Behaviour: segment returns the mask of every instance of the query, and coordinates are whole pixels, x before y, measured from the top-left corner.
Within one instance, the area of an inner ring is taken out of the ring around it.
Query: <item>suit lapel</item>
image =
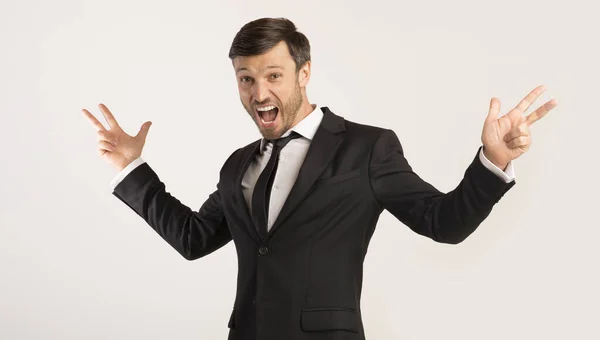
[[[335,134],[345,130],[345,122],[343,118],[332,113],[326,106],[322,108],[324,116],[320,125],[314,136],[304,161],[300,168],[298,176],[280,212],[270,231],[268,236],[271,237],[273,233],[306,196],[312,186],[334,156],[343,139],[342,137]]]
[[[250,228],[248,228],[251,237],[257,241],[257,243],[261,243],[266,237],[266,235],[261,235],[260,229],[254,225],[250,212],[243,193],[242,184],[243,177],[252,161],[254,157],[258,152],[258,148],[260,147],[260,138],[259,140],[250,145],[245,149],[240,163],[237,169],[235,180],[235,188],[237,199],[238,211],[244,212],[242,218]]]

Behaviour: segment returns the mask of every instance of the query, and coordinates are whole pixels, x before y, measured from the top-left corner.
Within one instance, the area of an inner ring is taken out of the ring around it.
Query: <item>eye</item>
[[[273,73],[275,74],[271,74],[271,78],[273,79],[277,79],[281,77],[282,75],[279,73]]]
[[[249,82],[253,79],[252,78],[248,76],[245,76],[240,78],[240,82],[244,83]]]

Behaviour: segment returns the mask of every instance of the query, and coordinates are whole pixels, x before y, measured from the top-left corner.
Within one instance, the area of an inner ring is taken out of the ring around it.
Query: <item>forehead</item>
[[[233,59],[233,65],[236,73],[244,71],[248,72],[259,72],[271,68],[278,67],[287,69],[295,65],[294,61],[289,52],[287,45],[283,40],[265,53],[260,55],[250,56],[238,56]]]

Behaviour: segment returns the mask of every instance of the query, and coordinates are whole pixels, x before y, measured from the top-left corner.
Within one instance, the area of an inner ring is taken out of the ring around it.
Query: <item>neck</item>
[[[303,103],[299,109],[298,110],[295,121],[294,122],[290,128],[295,126],[296,125],[312,112],[312,111],[317,108],[313,108],[312,104],[309,101],[305,93],[303,96]]]

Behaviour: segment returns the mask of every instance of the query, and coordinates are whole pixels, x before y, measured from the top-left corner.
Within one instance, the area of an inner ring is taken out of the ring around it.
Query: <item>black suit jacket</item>
[[[135,211],[165,240],[186,259],[195,260],[215,251],[233,239],[238,257],[237,293],[228,325],[230,329],[228,339],[285,340],[315,339],[342,340],[365,339],[360,304],[364,258],[380,214],[385,208],[413,231],[439,242],[457,244],[470,235],[491,211],[493,206],[516,182],[507,183],[484,167],[476,154],[457,187],[445,195],[415,174],[404,156],[400,143],[394,131],[350,122],[323,107],[324,117],[313,139],[296,181],[277,219],[268,233],[265,226],[254,226],[241,187],[241,180],[260,144],[259,140],[235,151],[223,165],[217,187],[198,211],[192,210],[167,192],[163,183],[146,162],[136,168],[115,187],[113,194]]]

